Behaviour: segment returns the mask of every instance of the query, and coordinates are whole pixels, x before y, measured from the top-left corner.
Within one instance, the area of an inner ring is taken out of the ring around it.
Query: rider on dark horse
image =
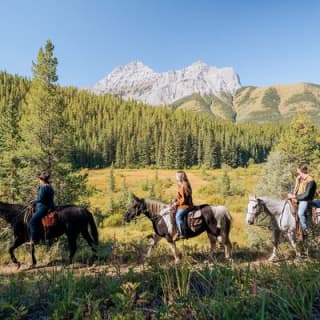
[[[192,189],[190,183],[186,174],[184,171],[177,171],[176,175],[176,179],[177,183],[179,189],[178,190],[176,199],[173,206],[177,208],[176,215],[176,221],[179,233],[174,237],[174,241],[185,238],[185,233],[184,218],[190,210],[192,210],[193,206],[192,193]]]
[[[47,174],[42,173],[39,177],[38,175],[40,185],[38,188],[37,196],[35,202],[35,212],[32,217],[29,223],[31,238],[30,245],[34,244],[38,242],[40,237],[40,233],[41,219],[47,214],[49,210],[55,208],[54,201],[54,191],[51,185],[50,178],[51,177]]]

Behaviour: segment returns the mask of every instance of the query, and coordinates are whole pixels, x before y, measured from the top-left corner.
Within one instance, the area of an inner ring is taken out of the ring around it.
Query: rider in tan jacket
[[[308,173],[308,167],[304,164],[300,164],[297,169],[298,176],[295,184],[294,192],[288,194],[288,199],[296,199],[298,202],[298,214],[302,230],[304,236],[307,236],[308,232],[307,227],[307,222],[306,215],[309,202],[313,200],[317,188],[316,184],[314,180]]]

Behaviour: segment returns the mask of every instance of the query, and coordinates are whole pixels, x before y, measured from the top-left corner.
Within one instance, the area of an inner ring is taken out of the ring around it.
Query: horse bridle
[[[148,210],[144,199],[140,199],[140,201],[143,203],[140,203],[138,208],[135,208],[134,218],[131,219],[131,221],[136,221],[140,219],[144,218],[146,213],[150,213],[149,210]],[[159,219],[160,216],[156,215],[155,217],[150,217],[148,218],[152,221]]]
[[[144,199],[140,199],[141,203],[139,203],[139,206],[135,207],[134,217],[130,220],[132,221],[136,221],[145,217],[145,213],[149,212],[148,211],[146,207],[146,205]]]
[[[264,221],[268,216],[266,213],[266,207],[264,201],[258,198],[255,199],[250,201],[256,201],[258,206],[258,210],[257,211],[254,215],[255,217],[259,216],[261,217],[259,221],[260,222]],[[262,224],[261,226],[263,226]],[[262,215],[263,214],[265,215]]]

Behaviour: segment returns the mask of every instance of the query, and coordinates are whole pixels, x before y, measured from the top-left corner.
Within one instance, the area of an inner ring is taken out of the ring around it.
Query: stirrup
[[[175,236],[173,238],[174,241],[177,241],[181,239],[186,239],[186,236],[183,235],[179,233],[175,234]]]

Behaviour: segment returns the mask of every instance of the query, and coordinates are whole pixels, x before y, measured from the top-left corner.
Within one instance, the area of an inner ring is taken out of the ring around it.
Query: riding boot
[[[303,240],[306,240],[308,237],[309,232],[307,228],[303,230]]]

